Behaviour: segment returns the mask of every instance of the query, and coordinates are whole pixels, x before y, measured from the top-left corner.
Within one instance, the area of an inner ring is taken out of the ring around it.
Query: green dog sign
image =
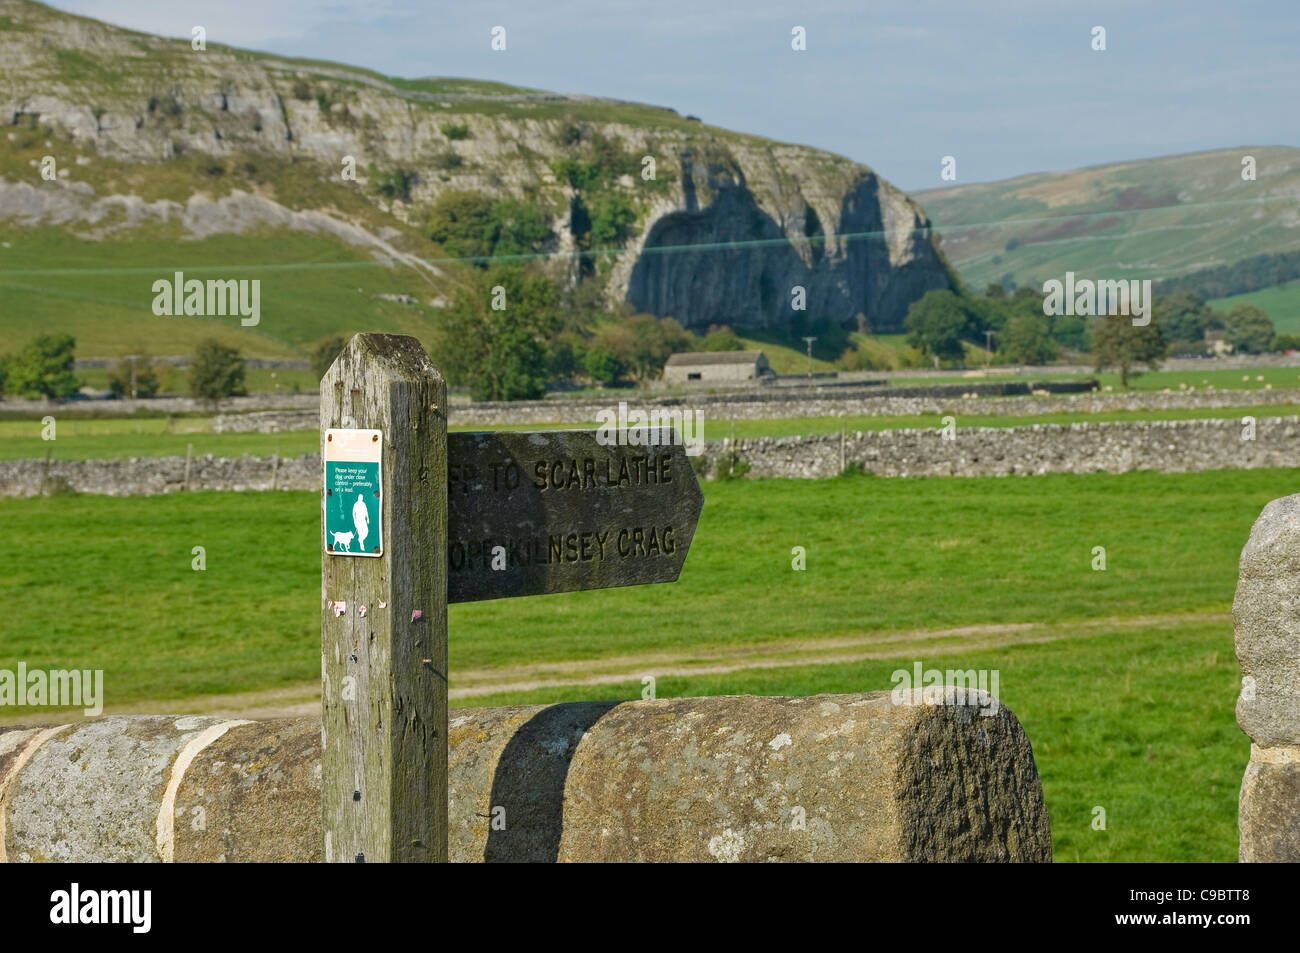
[[[324,548],[329,554],[373,557],[382,555],[382,433],[378,430],[352,429],[329,429],[326,433],[324,452],[325,532]]]

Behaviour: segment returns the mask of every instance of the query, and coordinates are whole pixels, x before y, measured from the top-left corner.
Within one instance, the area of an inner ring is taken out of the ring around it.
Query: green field
[[[13,350],[34,335],[55,330],[75,336],[78,356],[112,357],[125,353],[188,355],[202,338],[215,337],[252,357],[303,358],[308,344],[335,333],[351,333],[356,329],[412,334],[428,342],[437,317],[435,310],[423,304],[405,305],[377,297],[381,294],[408,294],[421,303],[435,293],[428,282],[409,268],[387,268],[342,242],[302,232],[266,229],[240,235],[219,235],[197,240],[131,237],[107,241],[86,241],[52,228],[13,229],[5,234],[9,246],[0,250],[0,287],[6,331],[5,351]],[[195,279],[232,278],[260,280],[260,323],[245,328],[237,317],[158,317],[152,311],[154,280],[171,278],[175,270]],[[80,372],[91,381],[102,379],[94,371]],[[431,244],[422,254],[437,254]],[[181,378],[176,389],[186,390]]]
[[[1241,369],[1215,369],[1212,361],[1207,360],[1205,370],[1165,370],[1130,375],[1130,389],[1136,391],[1179,390],[1183,388],[1230,390],[1295,389],[1300,387],[1300,367],[1268,367]],[[988,381],[1017,381],[1026,382],[1079,380],[1095,378],[1103,389],[1109,386],[1115,392],[1122,392],[1118,373],[1054,373],[1050,371],[1030,376],[1009,373],[999,374],[995,366],[987,377],[966,377],[955,372],[951,376],[908,377],[905,370],[889,375],[890,386],[930,386],[938,384],[973,384]]]
[[[451,609],[451,689],[460,704],[639,696],[641,675],[659,673],[658,694],[739,693],[793,694],[890,688],[889,672],[918,660],[931,667],[997,668],[1004,700],[1025,723],[1043,774],[1059,860],[1233,859],[1237,790],[1249,746],[1233,720],[1236,673],[1229,611],[1241,547],[1264,502],[1300,490],[1300,469],[1196,473],[894,480],[857,476],[825,481],[748,480],[707,484],[704,514],[681,580],[671,585],[457,605]],[[7,537],[0,595],[11,608],[0,666],[103,668],[109,708],[141,704],[181,712],[194,696],[311,686],[319,677],[318,515],[315,494],[281,492],[114,498],[69,496],[0,502]],[[1094,805],[1107,807],[1109,832],[1089,829]],[[807,548],[807,572],[791,571],[793,546]],[[1107,571],[1090,568],[1096,545],[1107,550]],[[194,546],[205,548],[206,571],[191,569]]]
[[[1284,284],[1275,286],[1258,291],[1213,300],[1208,303],[1220,311],[1229,311],[1233,305],[1242,302],[1250,303],[1262,309],[1270,316],[1278,333],[1300,333],[1300,281],[1291,281]]]
[[[245,389],[252,394],[315,393],[319,386],[319,379],[311,369],[285,368],[247,368],[245,372]],[[188,369],[174,367],[162,371],[160,393],[189,396]],[[108,390],[111,368],[86,368],[75,371],[80,384],[102,390]]]
[[[0,460],[44,458],[48,452],[53,460],[124,459],[133,457],[184,456],[191,447],[194,456],[294,456],[318,451],[319,435],[316,429],[272,434],[242,433],[213,433],[211,418],[197,416],[170,418],[121,418],[60,420],[55,441],[42,440],[40,420],[0,420]],[[797,417],[750,420],[704,420],[701,432],[705,440],[720,440],[734,435],[739,439],[822,434],[908,428],[919,429],[941,427],[940,415]],[[1070,413],[1017,416],[968,413],[955,415],[959,427],[1022,427],[1035,425],[1185,419],[1235,419],[1249,414],[1259,418],[1289,416],[1300,412],[1300,391],[1296,392],[1296,403],[1215,408],[1189,408],[1165,411],[1116,411],[1092,414]],[[597,421],[573,421],[544,424],[496,425],[495,430],[578,428],[597,428]],[[453,431],[474,430],[480,427],[451,427]]]

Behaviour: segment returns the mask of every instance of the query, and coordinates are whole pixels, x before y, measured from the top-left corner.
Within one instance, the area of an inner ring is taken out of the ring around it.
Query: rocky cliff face
[[[542,250],[554,271],[572,281],[594,282],[606,302],[675,317],[690,328],[720,323],[777,328],[789,322],[797,287],[803,287],[808,317],[854,322],[861,314],[876,331],[897,330],[911,300],[949,283],[920,208],[869,170],[837,155],[712,128],[668,109],[459,80],[392,80],[361,69],[276,58],[212,45],[196,51],[189,42],[157,38],[60,13],[26,0],[0,0],[0,57],[6,80],[0,87],[0,121],[18,128],[48,130],[89,165],[88,154],[112,164],[164,168],[187,156],[268,156],[291,164],[302,179],[339,183],[350,160],[358,175],[351,185],[385,218],[418,229],[438,195],[450,188],[525,199],[546,212],[554,236]],[[635,210],[635,218],[613,246],[589,247],[575,219],[582,188],[556,174],[557,161],[599,163],[613,155],[629,170],[602,186]],[[0,165],[0,216],[29,223],[59,221],[14,182]],[[259,198],[294,212],[307,211],[357,227],[356,215],[280,186]],[[132,179],[132,196],[93,196],[125,202],[150,188],[146,174]],[[402,186],[386,197],[373,187],[380,176],[397,176]],[[263,208],[258,214],[274,225],[296,220]],[[197,228],[240,227],[236,215],[228,225],[208,217]],[[211,184],[199,178],[192,187],[200,195]],[[376,245],[394,237],[380,227]]]

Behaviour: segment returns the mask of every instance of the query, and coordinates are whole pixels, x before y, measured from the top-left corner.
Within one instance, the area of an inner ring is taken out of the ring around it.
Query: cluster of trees
[[[1222,298],[1284,284],[1300,276],[1300,250],[1285,253],[1257,255],[1231,264],[1199,270],[1186,275],[1165,279],[1155,283],[1154,288],[1157,294],[1171,294],[1178,291],[1188,291],[1208,299]]]
[[[609,387],[658,377],[668,356],[678,351],[742,349],[743,343],[729,327],[713,327],[702,338],[682,328],[676,320],[645,314],[592,314],[575,309],[550,279],[532,269],[498,264],[474,273],[454,294],[433,342],[434,359],[453,385],[468,387],[476,400],[534,399],[543,395],[549,381],[583,379]],[[323,342],[314,355],[313,364],[321,374],[342,346],[341,340]]]
[[[78,391],[80,383],[74,372],[75,338],[65,334],[43,334],[36,336],[15,354],[0,357],[0,394],[27,398],[66,399]]]
[[[493,257],[529,255],[541,251],[554,236],[542,211],[537,205],[515,199],[494,199],[482,193],[471,191],[448,191],[439,196],[430,215],[428,230],[430,237],[454,257],[469,259],[481,268],[487,268]]]
[[[584,380],[608,386],[656,379],[669,355],[675,352],[741,349],[744,345],[730,327],[713,327],[703,337],[689,332],[673,319],[644,314],[607,314],[589,302],[579,302],[534,268],[488,262],[454,294],[433,346],[439,364],[453,385],[468,387],[478,400],[534,399],[543,395],[549,381]],[[1111,319],[1043,315],[1043,294],[1026,287],[1009,292],[994,284],[982,295],[942,290],[930,292],[910,308],[905,323],[909,344],[927,358],[962,363],[969,345],[985,345],[991,332],[999,360],[1034,364],[1050,362],[1066,351],[1091,354],[1098,369],[1115,368],[1126,387],[1131,373],[1141,366],[1154,369],[1177,341],[1197,341],[1197,351],[1204,349],[1204,329],[1222,326],[1234,347],[1253,354],[1289,340],[1290,336],[1275,336],[1266,315],[1249,305],[1240,305],[1221,316],[1199,298],[1180,294],[1157,299],[1152,308],[1157,318],[1145,327],[1135,327],[1127,315]],[[848,330],[836,322],[797,317],[792,324],[792,343],[808,333],[818,338],[818,354],[855,353]],[[312,356],[318,374],[322,374],[344,344],[340,337],[321,343]]]
[[[1256,306],[1244,302],[1236,304],[1226,313],[1211,308],[1201,296],[1191,291],[1178,291],[1164,296],[1156,296],[1152,313],[1169,345],[1170,353],[1202,353],[1205,349],[1206,331],[1223,331],[1228,344],[1237,352],[1259,354],[1272,350],[1276,336],[1273,324],[1268,315]]]
[[[565,183],[576,192],[571,207],[571,230],[579,249],[588,250],[622,246],[632,236],[638,217],[637,209],[631,198],[616,188],[617,181],[624,176],[639,177],[641,167],[637,156],[623,151],[616,140],[607,139],[596,134],[589,144],[590,158],[564,157],[552,162],[551,167],[558,180]],[[651,186],[662,184],[657,177],[642,183]]]
[[[1116,316],[1123,320],[1043,314],[1044,295],[1028,287],[1009,293],[994,283],[981,295],[943,290],[931,291],[912,305],[905,319],[908,343],[926,356],[939,362],[964,363],[968,345],[985,345],[990,331],[1000,360],[1031,364],[1049,363],[1066,350],[1081,354],[1091,353],[1097,368],[1116,367],[1126,383],[1130,369],[1139,364],[1152,366],[1167,354],[1205,353],[1207,331],[1221,331],[1234,352],[1254,354],[1297,347],[1300,337],[1276,334],[1271,318],[1256,306],[1242,302],[1223,313],[1210,307],[1201,296],[1188,290],[1155,296],[1151,305],[1152,323],[1144,327],[1134,327],[1129,316]]]
[[[0,357],[0,395],[37,399],[65,400],[75,395],[83,384],[75,373],[75,337],[65,334],[44,334],[35,336],[15,354]],[[209,338],[198,345],[190,364],[189,381],[191,394],[215,406],[225,398],[244,394],[245,362],[238,350]],[[109,372],[109,389],[117,397],[155,397],[169,378],[171,368],[153,363],[148,355],[132,354],[123,357]]]
[[[1084,351],[1091,349],[1090,331],[1086,319],[1075,315],[1048,316],[1043,313],[1044,295],[1031,288],[1021,288],[1009,293],[999,284],[990,284],[983,295],[941,290],[930,291],[910,307],[904,322],[908,343],[929,358],[961,364],[965,357],[967,343],[987,347],[990,331],[1000,359],[1020,363],[1040,364],[1052,361],[1065,349]]]
[[[620,140],[605,137],[578,126],[568,126],[561,140],[573,152],[550,163],[556,178],[571,189],[569,228],[579,250],[621,247],[633,234],[639,216],[637,205],[618,183],[626,176],[635,177],[640,186],[652,191],[665,189],[671,176],[641,179],[640,156],[624,150]],[[427,234],[450,254],[487,269],[492,260],[537,254],[552,245],[555,240],[545,203],[509,198],[499,199],[471,190],[450,190],[439,196],[429,215]],[[409,194],[408,182],[381,180],[396,197]],[[584,269],[589,271],[592,265],[584,261]]]

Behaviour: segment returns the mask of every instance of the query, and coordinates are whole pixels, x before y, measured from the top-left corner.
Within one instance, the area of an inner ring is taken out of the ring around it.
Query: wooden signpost
[[[652,445],[603,445],[591,431],[458,433],[448,435],[448,600],[455,602],[676,581],[685,559],[702,504],[702,493],[681,443],[670,444],[670,430],[654,430],[644,435]]]
[[[703,494],[683,448],[667,430],[595,432],[571,431],[446,434],[446,385],[416,339],[394,335],[361,334],[353,338],[321,381],[321,440],[327,480],[322,492],[322,798],[326,862],[446,861],[447,850],[447,604],[455,602],[675,581],[681,571],[701,508]],[[378,448],[379,461],[371,461],[366,448]]]

